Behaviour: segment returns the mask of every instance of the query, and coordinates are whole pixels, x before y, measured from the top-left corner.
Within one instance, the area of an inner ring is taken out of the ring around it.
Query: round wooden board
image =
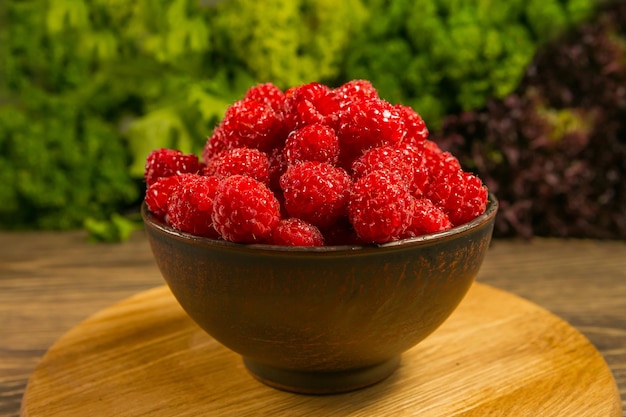
[[[554,417],[621,416],[621,404],[616,384],[604,360],[583,335],[559,318],[534,304],[508,293],[476,283],[461,305],[442,327],[420,344],[404,354],[400,368],[385,381],[360,391],[330,396],[307,396],[278,391],[259,383],[248,374],[239,356],[223,347],[196,326],[181,309],[167,287],[160,287],[136,295],[97,313],[68,332],[48,351],[32,375],[23,398],[21,417],[124,416],[334,416],[549,416]]]

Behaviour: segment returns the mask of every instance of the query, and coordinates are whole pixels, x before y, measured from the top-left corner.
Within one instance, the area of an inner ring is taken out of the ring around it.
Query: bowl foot
[[[391,375],[398,367],[400,363],[400,355],[368,367],[334,372],[317,372],[288,370],[265,365],[244,357],[243,362],[250,373],[259,381],[271,387],[286,391],[303,394],[337,394],[357,390],[378,383]]]

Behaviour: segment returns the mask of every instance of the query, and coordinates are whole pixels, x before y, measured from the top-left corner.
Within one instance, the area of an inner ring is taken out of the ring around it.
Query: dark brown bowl
[[[217,341],[241,355],[248,370],[259,380],[273,387],[294,392],[315,394],[345,392],[371,385],[390,375],[398,366],[401,354],[421,341],[441,325],[457,307],[475,278],[489,246],[498,205],[497,200],[491,195],[486,212],[471,222],[444,232],[381,245],[361,246],[293,247],[241,244],[198,237],[178,231],[156,220],[143,205],[142,212],[148,238],[160,271],[179,303],[193,320]]]

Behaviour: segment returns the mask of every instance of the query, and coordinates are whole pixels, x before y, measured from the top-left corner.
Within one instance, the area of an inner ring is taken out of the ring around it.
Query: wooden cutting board
[[[287,393],[267,387],[248,375],[239,356],[223,347],[197,327],[185,314],[166,287],[159,287],[139,294],[103,310],[72,329],[52,346],[32,375],[23,399],[21,417],[118,416],[403,416],[502,416],[599,417],[621,416],[621,404],[616,384],[604,360],[586,338],[558,317],[527,301],[505,292],[476,283],[461,305],[442,327],[420,344],[404,354],[400,368],[385,381],[360,391],[330,396],[310,396]]]

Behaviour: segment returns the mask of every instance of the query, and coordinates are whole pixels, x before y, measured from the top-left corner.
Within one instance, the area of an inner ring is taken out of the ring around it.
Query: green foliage
[[[0,190],[0,226],[4,228],[39,228],[62,229],[82,227],[86,219],[96,222],[109,221],[114,214],[141,198],[143,164],[149,151],[160,146],[179,147],[188,151],[199,151],[208,127],[202,123],[220,117],[225,109],[225,101],[209,110],[205,106],[200,108],[192,92],[198,89],[196,81],[212,74],[206,67],[206,56],[210,51],[210,29],[204,11],[186,0],[167,1],[145,0],[130,2],[115,0],[62,0],[52,1],[30,0],[4,3],[0,27],[0,36],[3,40],[0,59],[0,170],[4,180]]]
[[[3,227],[10,228],[32,227],[47,229],[65,229],[80,226],[86,216],[99,217],[137,199],[139,194],[135,182],[128,177],[126,160],[128,156],[123,144],[109,125],[77,108],[75,104],[61,98],[42,98],[35,103],[23,102],[27,111],[12,107],[0,108],[0,146],[2,153],[0,160],[0,171],[3,179],[0,191],[0,214]]]
[[[127,229],[116,215],[139,203],[143,190],[142,174],[146,155],[155,148],[168,147],[199,154],[206,139],[231,102],[239,98],[252,84],[271,81],[283,89],[314,80],[334,86],[353,78],[370,79],[386,100],[413,105],[434,129],[443,115],[458,108],[481,107],[489,96],[503,97],[515,87],[539,43],[589,14],[594,0],[512,0],[506,3],[489,0],[345,0],[219,0],[3,0],[0,6],[0,229],[38,228],[61,229],[87,227],[95,237],[106,240],[124,237]]]
[[[367,17],[367,12],[359,0],[348,0],[339,2],[335,0],[270,0],[261,2],[254,0],[230,0],[219,4],[215,24],[215,32],[224,49],[230,51],[257,80],[271,81],[283,89],[306,82],[335,80],[339,73],[341,61],[349,45],[352,36],[360,31],[363,23]]]
[[[140,0],[133,2],[118,0],[8,0],[0,8],[0,149],[0,172],[4,180],[0,186],[0,228],[44,228],[61,229],[82,227],[87,218],[95,235],[105,236],[103,221],[113,228],[112,215],[129,205],[138,203],[143,186],[141,180],[145,158],[151,150],[161,147],[177,148],[185,152],[200,153],[207,136],[229,105],[254,83],[272,81],[284,88],[307,81],[335,78],[339,71],[341,58],[351,37],[367,14],[358,0],[339,3],[327,0],[276,1],[261,3],[249,0],[226,1],[215,6],[190,0]]]
[[[132,232],[139,229],[143,226],[139,219],[132,218],[137,216],[126,217],[115,213],[113,213],[110,219],[102,220],[98,220],[91,218],[87,218],[84,223],[85,228],[89,233],[90,240],[97,242],[111,242],[113,243],[127,240]]]
[[[503,2],[488,0],[453,1],[447,0],[414,1],[406,0],[369,0],[366,5],[374,18],[367,22],[365,29],[349,51],[344,78],[369,78],[379,89],[383,97],[391,101],[411,104],[428,122],[432,129],[437,127],[443,115],[453,111],[479,108],[491,97],[503,97],[515,89],[539,45],[588,16],[593,9],[594,0],[514,0]]]

